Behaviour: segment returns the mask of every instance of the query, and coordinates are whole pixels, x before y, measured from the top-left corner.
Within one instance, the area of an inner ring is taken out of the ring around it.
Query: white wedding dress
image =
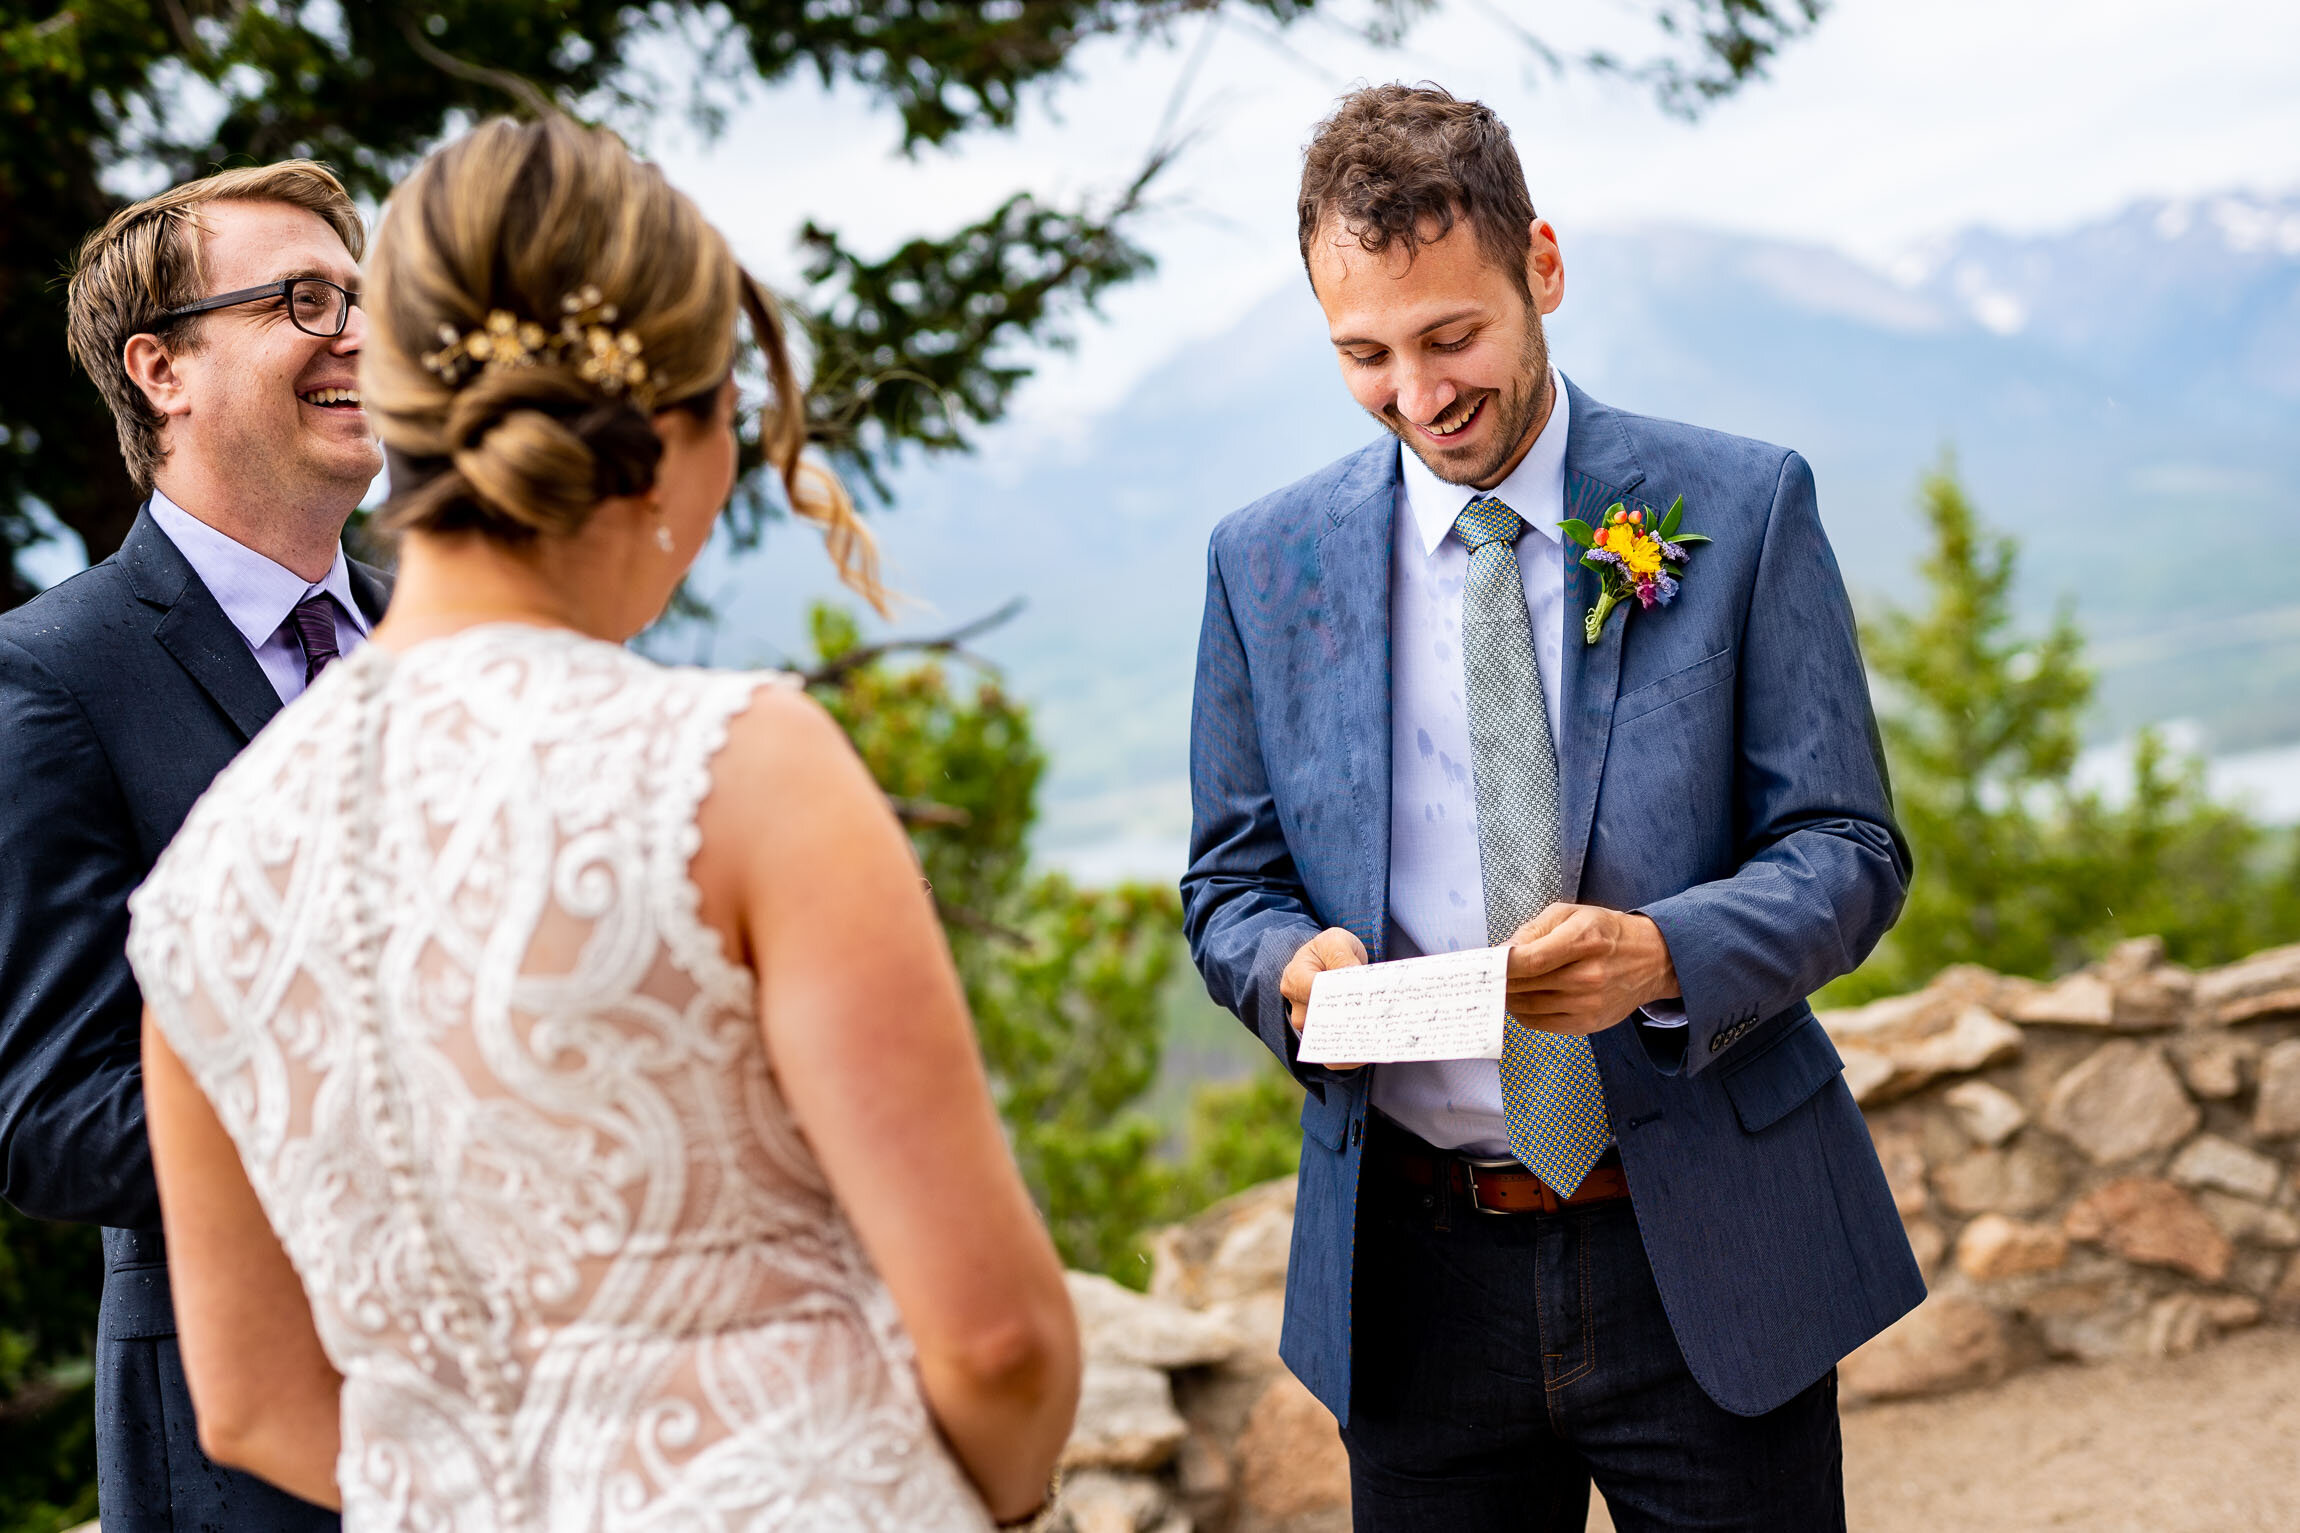
[[[712,757],[764,676],[665,667],[568,632],[498,623],[390,655],[371,645],[335,665],[215,782],[134,900],[130,957],[163,1031],[218,1112],[305,1287],[326,1353],[343,1376],[340,1482],[347,1530],[525,1530],[983,1530],[988,1516],[933,1429],[898,1313],[823,1178],[769,1071],[750,972],[725,958],[688,874]]]

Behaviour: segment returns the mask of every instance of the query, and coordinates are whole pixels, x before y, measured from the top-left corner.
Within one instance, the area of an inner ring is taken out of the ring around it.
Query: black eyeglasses
[[[170,320],[267,299],[284,301],[289,321],[304,332],[320,338],[336,338],[344,332],[351,307],[359,302],[359,295],[323,278],[296,277],[207,298],[165,312],[160,318]]]

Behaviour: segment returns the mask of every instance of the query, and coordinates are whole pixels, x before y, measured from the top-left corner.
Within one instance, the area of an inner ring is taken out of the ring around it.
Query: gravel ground
[[[1849,1523],[1852,1533],[2011,1533],[2064,1529],[2090,1533],[2300,1533],[2300,1331],[2265,1328],[2237,1335],[2182,1359],[2035,1370],[1985,1390],[1846,1411],[1843,1419]],[[1591,1533],[1613,1528],[1601,1509],[1592,1510]]]

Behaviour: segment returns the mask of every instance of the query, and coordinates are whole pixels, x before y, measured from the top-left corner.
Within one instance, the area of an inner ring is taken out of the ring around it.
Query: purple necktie
[[[340,658],[331,598],[322,593],[310,596],[297,604],[290,614],[290,620],[298,635],[306,660],[306,685],[310,685],[329,664]]]

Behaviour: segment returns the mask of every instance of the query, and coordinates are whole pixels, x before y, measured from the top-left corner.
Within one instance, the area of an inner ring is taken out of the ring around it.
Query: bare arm
[[[694,868],[711,924],[738,932],[758,978],[762,1026],[781,1089],[916,1342],[924,1391],[940,1426],[995,1517],[1012,1517],[1036,1507],[1074,1417],[1080,1368],[1078,1338],[1058,1259],[1014,1167],[991,1098],[961,991],[910,847],[880,793],[832,720],[797,693],[764,693],[732,729],[701,816],[704,845]]]
[[[143,1025],[143,1083],[151,1151],[165,1228],[182,1357],[204,1451],[218,1463],[247,1470],[304,1499],[332,1508],[341,1506],[334,1470],[339,1447],[341,1378],[324,1354],[302,1285],[266,1218],[227,1131],[147,1013]]]

